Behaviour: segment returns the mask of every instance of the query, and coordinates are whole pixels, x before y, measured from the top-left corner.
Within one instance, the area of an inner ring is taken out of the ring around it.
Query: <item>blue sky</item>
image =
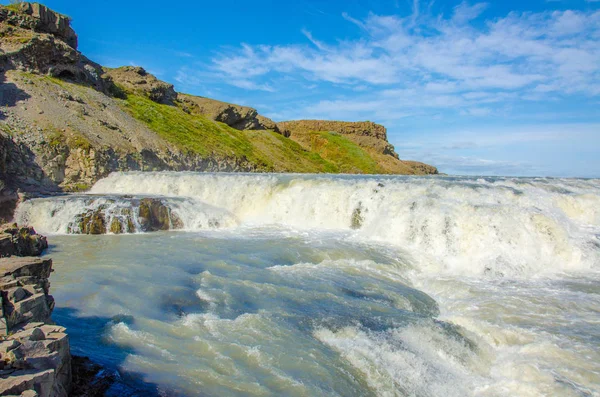
[[[71,16],[80,38],[80,50],[93,60],[107,66],[141,65],[181,91],[251,106],[277,121],[304,118],[375,121],[388,127],[388,137],[402,158],[427,162],[450,174],[569,176],[600,177],[600,0],[462,2],[446,0],[367,0],[229,1],[115,1],[91,2],[85,1],[49,0],[44,4]]]

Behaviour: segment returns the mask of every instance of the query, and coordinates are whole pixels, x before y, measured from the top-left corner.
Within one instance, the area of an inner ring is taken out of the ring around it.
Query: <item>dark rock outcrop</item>
[[[213,99],[183,94],[179,94],[178,99],[186,111],[190,113],[202,115],[217,121],[222,122],[238,130],[271,130],[280,133],[280,129],[276,123],[266,117],[259,115],[257,110],[250,107],[242,106],[219,101]]]
[[[15,210],[19,201],[18,194],[11,189],[6,187],[4,182],[0,178],[0,223],[11,221]]]
[[[117,382],[118,375],[106,370],[101,366],[93,362],[87,357],[72,356],[72,386],[70,394],[71,397],[103,397],[113,384]]]
[[[105,83],[101,78],[102,70],[100,66],[92,62],[77,51],[77,36],[70,26],[70,21],[67,17],[50,10],[46,7],[37,3],[21,3],[15,8],[0,8],[0,20],[3,39],[0,45],[2,52],[0,59],[0,67],[5,70],[16,69],[59,77],[92,85],[101,90],[106,90]]]
[[[84,234],[97,235],[110,233],[116,234],[173,230],[182,229],[184,225],[179,216],[166,204],[159,198],[146,197],[141,199],[137,198],[121,199],[120,206],[114,206],[114,202],[110,202],[89,210],[77,216],[75,221],[69,227],[68,232],[74,234]],[[86,204],[91,205],[94,199],[90,199]]]
[[[160,199],[146,198],[141,200],[139,207],[139,221],[143,231],[153,231],[177,229],[181,229],[183,226],[182,222],[178,216],[172,212],[170,208],[163,203]]]
[[[48,246],[46,238],[47,237],[37,234],[33,227],[19,227],[15,224],[8,225],[0,226],[0,257],[9,256],[39,256]]]
[[[25,24],[37,32],[49,33],[59,38],[73,48],[77,50],[78,38],[75,32],[70,25],[70,18],[51,10],[45,6],[38,3],[25,3],[18,4],[19,11],[24,14],[28,15],[32,17],[29,21],[23,20],[18,21],[22,24]]]

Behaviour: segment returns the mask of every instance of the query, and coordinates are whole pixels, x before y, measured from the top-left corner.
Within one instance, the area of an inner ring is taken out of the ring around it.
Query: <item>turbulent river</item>
[[[51,235],[49,255],[55,262],[51,288],[56,300],[55,321],[69,327],[73,353],[88,356],[121,374],[120,387],[113,387],[112,395],[136,395],[219,396],[600,396],[600,180],[525,178],[482,178],[164,173],[115,173],[97,183],[88,194],[31,200],[18,207],[17,221],[31,224],[40,232]],[[112,218],[139,226],[139,201],[146,197],[159,198],[182,230],[97,236],[78,235],[77,221],[85,211],[101,211],[108,227]]]

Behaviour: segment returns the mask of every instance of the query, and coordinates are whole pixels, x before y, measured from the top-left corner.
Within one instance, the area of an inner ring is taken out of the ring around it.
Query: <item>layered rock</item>
[[[51,10],[44,6],[37,3],[23,3],[11,8],[0,7],[0,35],[4,38],[0,43],[0,49],[3,53],[0,57],[0,70],[16,69],[43,74],[47,74],[93,85],[100,90],[106,90],[105,82],[101,78],[102,70],[100,66],[92,62],[77,51],[77,36],[70,26],[70,20],[66,17]]]
[[[2,318],[0,324],[0,395],[42,396],[47,397],[67,397],[71,386],[71,358],[68,338],[65,328],[54,325],[51,320],[51,314],[54,307],[54,300],[49,293],[49,278],[52,271],[52,260],[35,257],[23,257],[11,256],[0,258],[0,313]],[[22,231],[34,240],[43,243],[31,245],[31,240],[19,237],[8,245],[0,244],[0,256],[14,255],[15,250],[18,253],[39,253],[40,246],[47,246],[45,239],[26,228],[19,228],[15,225],[11,225],[7,234],[13,237]]]
[[[34,30],[40,32],[48,33],[58,37],[70,46],[75,49],[77,48],[78,38],[75,32],[70,25],[70,18],[66,16],[53,11],[45,6],[38,3],[21,3],[16,5],[20,12],[27,15],[29,15],[33,18],[29,20],[16,20],[21,24],[25,23]]]

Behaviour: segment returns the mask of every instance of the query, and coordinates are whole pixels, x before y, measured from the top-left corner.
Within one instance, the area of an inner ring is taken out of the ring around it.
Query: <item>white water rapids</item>
[[[18,206],[16,220],[53,236],[55,267],[53,290],[59,304],[84,316],[112,319],[116,315],[132,316],[136,322],[111,320],[108,326],[97,331],[106,345],[128,353],[119,365],[122,371],[138,373],[168,393],[186,395],[278,395],[485,396],[600,395],[600,180],[533,178],[474,178],[177,173],[129,173],[115,173],[97,183],[87,194],[30,200]],[[91,210],[100,210],[107,220],[129,214],[137,225],[139,201],[146,196],[159,199],[182,222],[182,232],[75,237],[77,217]],[[77,325],[58,310],[57,321]],[[164,301],[181,302],[175,314]],[[85,352],[82,341],[75,332],[73,344]],[[102,351],[88,354],[102,361]],[[181,288],[196,291],[187,295]]]

